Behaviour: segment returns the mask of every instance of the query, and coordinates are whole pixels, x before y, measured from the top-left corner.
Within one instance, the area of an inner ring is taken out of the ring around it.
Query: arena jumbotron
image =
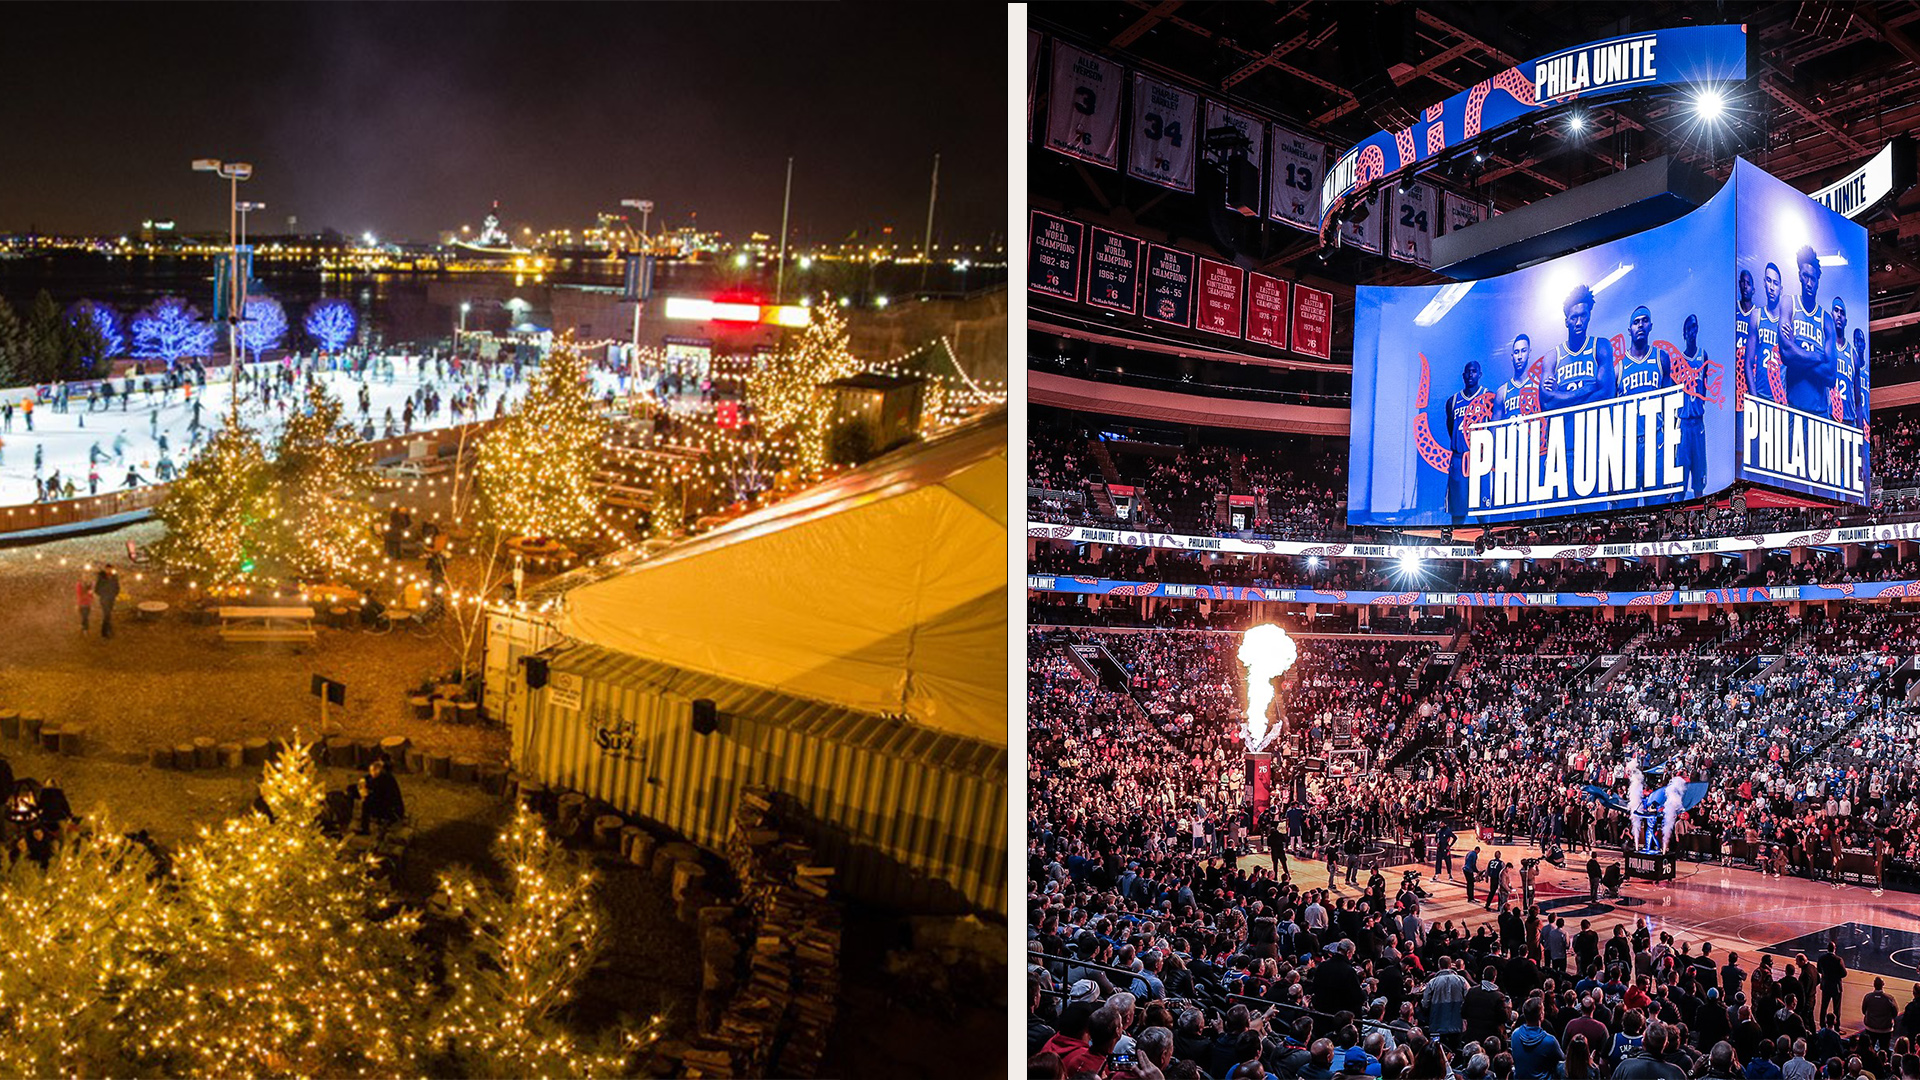
[[[1913,129],[1920,124],[1920,4],[1778,3],[1035,4],[1028,33],[1028,1047],[1034,1077],[1920,1077],[1920,607],[1920,323]]]

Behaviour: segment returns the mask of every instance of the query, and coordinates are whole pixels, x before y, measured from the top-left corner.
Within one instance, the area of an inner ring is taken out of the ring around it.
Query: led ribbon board
[[[1850,219],[1861,218],[1895,192],[1912,186],[1915,178],[1915,143],[1910,137],[1900,136],[1892,140],[1877,154],[1858,169],[1834,183],[1811,194],[1814,201]]]
[[[1323,231],[1328,217],[1350,193],[1371,181],[1441,155],[1529,113],[1575,100],[1600,102],[1653,87],[1739,82],[1747,77],[1747,37],[1744,25],[1715,25],[1648,31],[1581,45],[1521,63],[1424,110],[1415,125],[1396,131],[1381,131],[1357,144],[1328,170],[1321,192],[1320,214]]]

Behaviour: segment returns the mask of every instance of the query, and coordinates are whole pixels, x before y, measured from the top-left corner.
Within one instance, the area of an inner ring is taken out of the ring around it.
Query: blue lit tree
[[[246,301],[239,331],[242,345],[254,354],[254,361],[258,362],[263,352],[278,345],[288,331],[288,323],[282,304],[268,296],[249,296]]]
[[[308,309],[304,321],[305,331],[328,353],[338,352],[356,336],[358,325],[357,314],[349,302],[338,299],[316,300]]]
[[[177,297],[163,297],[135,316],[133,323],[133,356],[163,360],[171,369],[181,358],[209,355],[216,335],[216,328],[206,321],[194,306]]]
[[[89,374],[103,370],[109,360],[125,353],[126,337],[124,325],[116,310],[112,306],[92,300],[82,300],[69,307],[67,314],[74,331],[83,372]]]

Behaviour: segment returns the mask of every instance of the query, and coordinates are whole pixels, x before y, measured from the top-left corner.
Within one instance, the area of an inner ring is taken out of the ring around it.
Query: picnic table
[[[152,600],[140,602],[134,606],[142,619],[156,619],[169,610],[169,605],[166,601]]]
[[[222,606],[216,610],[221,622],[220,635],[229,641],[311,641],[317,636],[312,627],[313,611],[310,606]]]

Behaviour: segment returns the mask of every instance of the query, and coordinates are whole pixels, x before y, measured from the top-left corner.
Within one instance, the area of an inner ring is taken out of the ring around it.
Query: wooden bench
[[[220,630],[222,638],[229,641],[313,641],[317,635],[312,627],[313,611],[311,607],[299,606],[222,606],[217,612],[222,624]]]

